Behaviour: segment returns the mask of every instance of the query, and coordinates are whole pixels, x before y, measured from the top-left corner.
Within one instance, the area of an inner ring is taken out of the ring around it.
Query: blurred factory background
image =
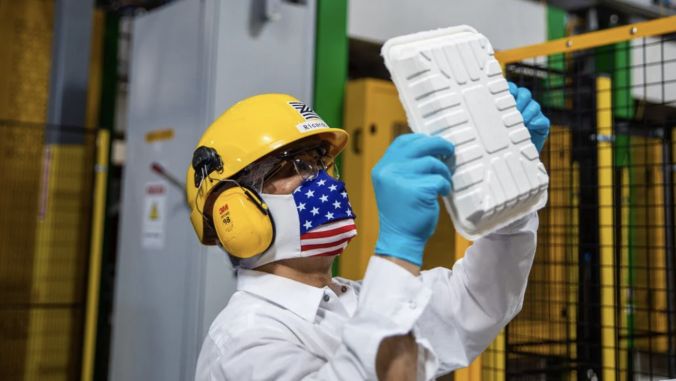
[[[676,165],[676,2],[670,0],[185,0],[0,0],[0,381],[69,380],[192,380],[199,348],[210,323],[234,291],[234,277],[219,250],[200,246],[193,234],[182,186],[195,144],[209,123],[238,100],[264,92],[290,93],[311,105],[331,125],[349,130],[353,139],[339,162],[357,214],[360,233],[340,259],[334,271],[345,278],[361,278],[377,237],[377,215],[369,172],[394,137],[411,130],[379,53],[383,42],[391,37],[465,23],[489,37],[508,80],[530,88],[552,122],[552,133],[541,156],[551,177],[548,207],[541,211],[538,250],[522,312],[474,364],[445,378],[460,381],[650,381],[676,378],[676,294],[674,172]],[[426,249],[425,267],[451,266],[470,243],[455,234],[448,215],[443,211],[440,226]]]

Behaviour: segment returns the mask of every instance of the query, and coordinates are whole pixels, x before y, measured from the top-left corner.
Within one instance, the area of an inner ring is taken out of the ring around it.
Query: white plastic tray
[[[411,129],[415,132],[444,137],[456,145],[455,155],[446,161],[452,172],[453,191],[444,200],[456,230],[467,239],[474,240],[545,206],[547,199],[548,176],[518,110],[487,38],[467,25],[393,38],[385,43],[382,52],[406,112]]]

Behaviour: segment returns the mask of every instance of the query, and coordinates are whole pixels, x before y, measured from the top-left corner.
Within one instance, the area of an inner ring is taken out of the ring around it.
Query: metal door
[[[158,162],[170,173],[183,180],[194,149],[201,135],[211,121],[236,102],[254,94],[277,92],[291,94],[308,102],[312,99],[314,36],[314,1],[275,2],[234,0],[186,0],[168,5],[135,20],[134,27],[127,140],[128,147],[123,187],[122,210],[114,311],[111,380],[193,380],[198,354],[207,331],[214,318],[226,305],[235,288],[235,277],[219,249],[200,246],[190,223],[184,189],[175,187],[150,171],[151,162]],[[281,16],[264,20],[265,9]]]

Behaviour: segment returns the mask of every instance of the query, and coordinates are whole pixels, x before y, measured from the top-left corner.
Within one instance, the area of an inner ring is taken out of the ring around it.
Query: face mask
[[[341,254],[349,242],[357,234],[354,222],[355,216],[351,209],[344,183],[334,179],[323,170],[313,179],[306,180],[290,195],[280,195],[262,194],[261,196],[268,206],[273,217],[276,231],[275,240],[270,248],[262,254],[247,260],[247,268],[254,268],[269,263],[285,259],[318,256],[335,256]]]

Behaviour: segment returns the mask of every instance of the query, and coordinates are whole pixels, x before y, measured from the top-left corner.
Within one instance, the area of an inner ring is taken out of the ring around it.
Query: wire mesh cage
[[[535,48],[518,59],[502,61],[507,79],[528,88],[552,123],[550,136],[541,156],[550,176],[549,202],[541,212],[537,251],[522,311],[508,326],[500,339],[483,356],[483,380],[621,380],[659,380],[676,378],[676,283],[674,233],[674,130],[676,126],[676,34],[659,33],[632,39],[636,29],[622,28],[627,37],[622,41],[604,45],[587,38],[587,48],[568,52],[563,48],[543,55]],[[566,46],[575,46],[572,39]]]
[[[93,181],[95,169],[97,131],[93,129],[79,128],[7,121],[0,121],[0,301],[0,380],[73,380],[79,378],[86,302]]]

